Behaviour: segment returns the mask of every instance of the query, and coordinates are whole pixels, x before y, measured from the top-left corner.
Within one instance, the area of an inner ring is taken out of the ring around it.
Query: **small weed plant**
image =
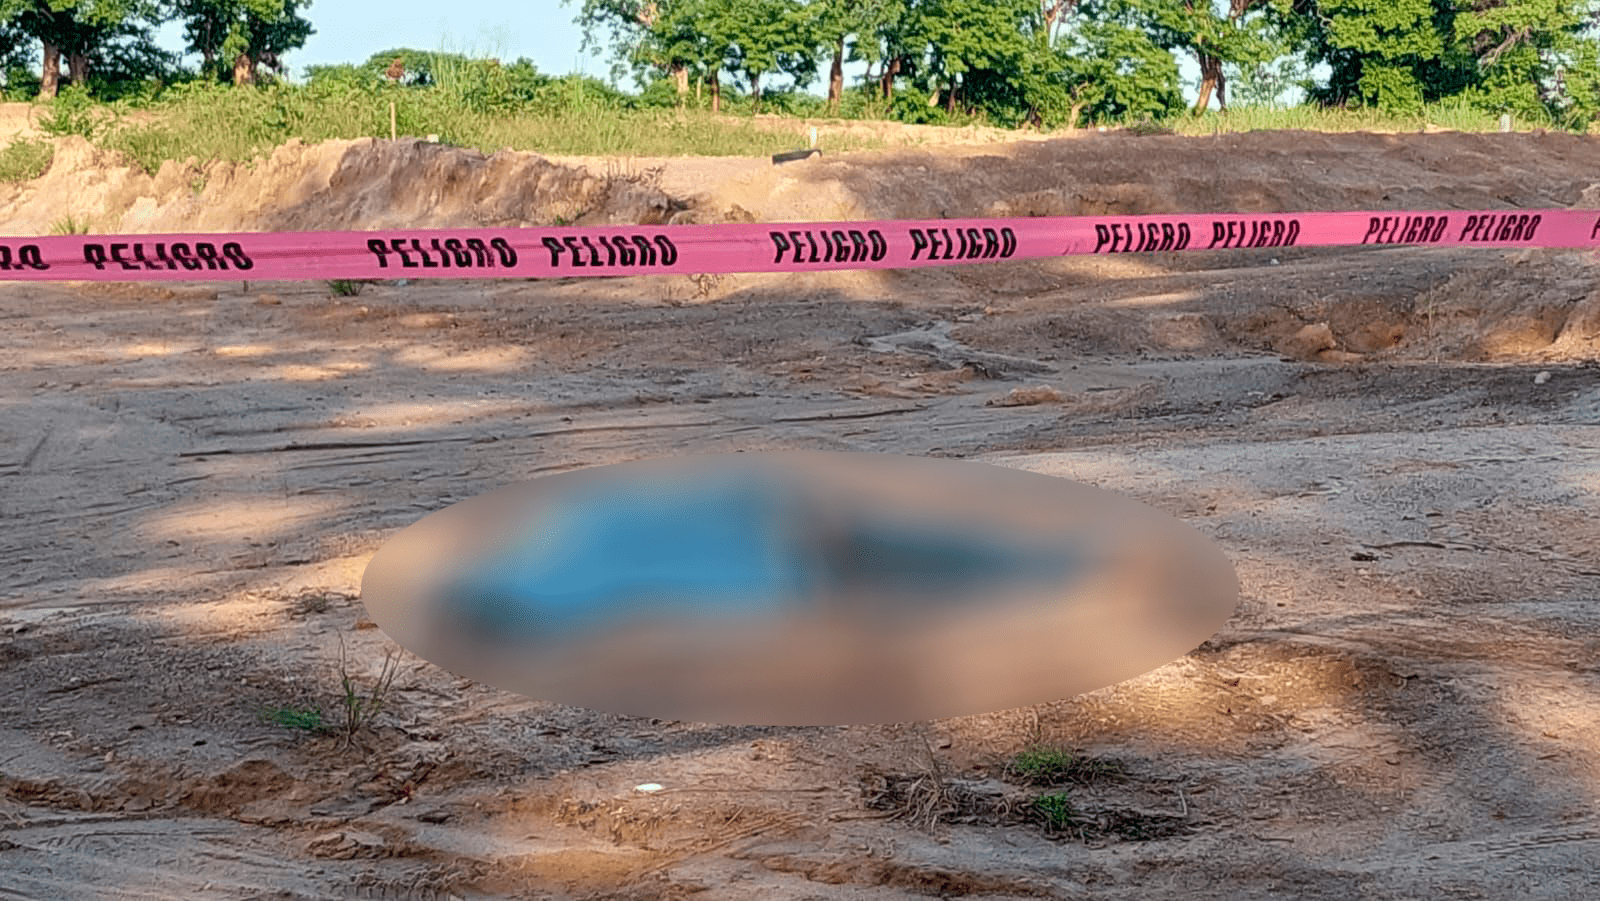
[[[342,732],[346,747],[353,744],[356,736],[365,728],[369,727],[387,703],[394,681],[399,674],[400,664],[399,654],[392,649],[386,650],[378,675],[364,691],[350,672],[346,649],[341,636],[340,647],[339,674],[342,692]]]
[[[1079,815],[1065,793],[1057,792],[1043,795],[1035,799],[1031,805],[1030,812],[1036,821],[1048,832],[1062,833],[1068,831],[1078,823]]]
[[[50,234],[63,236],[88,234],[90,229],[89,219],[79,219],[69,215],[56,220],[50,227]]]

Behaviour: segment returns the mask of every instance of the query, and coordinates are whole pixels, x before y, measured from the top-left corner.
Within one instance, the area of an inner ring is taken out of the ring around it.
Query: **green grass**
[[[274,724],[287,728],[310,732],[321,732],[329,727],[324,723],[321,711],[313,708],[286,707],[268,708],[262,712],[263,719]]]
[[[1463,103],[1439,103],[1413,114],[1391,113],[1367,109],[1324,109],[1306,106],[1289,108],[1233,107],[1225,113],[1209,111],[1198,116],[1181,116],[1166,123],[1180,134],[1193,136],[1271,130],[1297,130],[1327,132],[1422,132],[1431,127],[1467,132],[1498,132],[1499,116],[1470,107]],[[1555,128],[1552,122],[1513,121],[1513,129],[1525,130],[1532,127]]]
[[[148,107],[158,121],[135,124],[124,121],[108,129],[98,143],[119,152],[153,175],[165,160],[242,161],[263,157],[293,137],[306,143],[367,137],[388,139],[390,101],[396,105],[396,131],[401,137],[437,134],[442,143],[493,153],[502,148],[556,155],[690,156],[760,156],[804,146],[805,138],[795,131],[766,129],[749,120],[688,110],[615,108],[577,98],[567,107],[535,111],[473,109],[474,104],[453,103],[443,89],[270,87],[245,89],[201,85],[175,89]],[[883,146],[879,139],[842,136],[825,142],[830,153]]]
[[[1037,785],[1056,785],[1068,782],[1084,783],[1120,775],[1122,771],[1121,765],[1113,761],[1093,760],[1060,748],[1037,745],[1022,750],[1006,767],[1007,774],[1024,782]]]
[[[53,159],[54,151],[53,145],[46,141],[25,139],[12,142],[0,151],[0,182],[11,183],[19,183],[29,181],[42,176],[47,172]]]

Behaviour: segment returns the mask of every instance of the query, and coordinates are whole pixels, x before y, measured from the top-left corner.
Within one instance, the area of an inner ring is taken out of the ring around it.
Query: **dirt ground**
[[[0,285],[0,897],[719,899],[1061,898],[1562,899],[1600,896],[1600,269],[1592,252],[1418,249],[1286,249],[1002,264],[909,272],[607,280],[379,283],[340,297],[325,284]],[[1110,488],[1169,512],[1214,539],[1236,564],[1244,597],[1232,621],[1200,649],[1150,674],[1086,696],[955,720],[868,728],[743,728],[624,718],[522,698],[463,680],[407,654],[376,718],[343,730],[346,688],[369,696],[394,645],[365,618],[357,593],[365,562],[395,531],[452,502],[538,475],[641,457],[737,447],[841,449],[979,458]],[[1600,143],[1567,135],[1253,135],[1196,139],[1113,134],[834,156],[775,169],[767,160],[563,160],[374,141],[287,147],[256,168],[190,164],[149,179],[72,140],[38,183],[0,190],[0,228],[23,235],[71,212],[127,230],[633,221],[711,221],[1227,210],[1599,206]],[[1042,786],[1006,765],[1021,749],[1040,745],[1074,752],[1079,766]]]

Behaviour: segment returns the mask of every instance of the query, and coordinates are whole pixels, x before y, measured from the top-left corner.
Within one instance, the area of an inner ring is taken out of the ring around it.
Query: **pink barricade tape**
[[[1600,210],[1444,211],[1209,214],[671,226],[648,226],[89,236],[0,239],[0,280],[80,280],[103,281],[455,278],[528,278],[908,268],[1044,258],[1066,255],[1352,245],[1600,247]]]

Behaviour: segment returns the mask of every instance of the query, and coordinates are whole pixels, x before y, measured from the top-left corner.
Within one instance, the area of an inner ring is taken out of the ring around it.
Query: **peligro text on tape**
[[[1065,255],[1206,251],[1324,246],[1401,246],[1600,247],[1600,210],[1529,210],[1356,211],[1265,214],[1213,214],[704,225],[81,236],[0,239],[0,280],[260,280],[426,278],[531,278],[908,268],[1047,258]]]

